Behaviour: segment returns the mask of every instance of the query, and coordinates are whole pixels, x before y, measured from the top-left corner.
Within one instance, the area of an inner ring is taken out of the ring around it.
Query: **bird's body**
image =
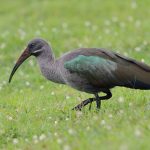
[[[113,52],[107,50],[95,48],[82,48],[70,52],[65,54],[60,58],[55,60],[55,56],[51,57],[47,54],[43,57],[48,59],[39,60],[38,56],[37,59],[40,66],[42,74],[49,80],[59,83],[68,85],[78,90],[94,94],[101,91],[105,91],[106,89],[110,89],[116,86],[121,86],[138,89],[150,89],[150,67],[140,62],[138,62],[132,59],[126,58]],[[53,58],[49,60],[48,58]]]
[[[141,89],[146,90],[150,89],[150,67],[143,63],[137,61],[133,59],[128,58],[114,52],[103,49],[95,48],[81,48],[67,53],[57,59],[55,59],[54,55],[50,46],[44,41],[40,39],[37,39],[30,42],[35,43],[41,42],[43,45],[42,49],[38,49],[34,51],[33,55],[35,55],[39,64],[42,73],[47,79],[60,84],[66,84],[80,91],[84,91],[84,92],[93,94],[97,97],[96,99],[97,103],[97,107],[100,107],[98,103],[98,99],[101,98],[101,100],[106,99],[111,97],[110,89],[116,86],[122,86],[135,89]],[[98,92],[103,92],[107,94],[106,96],[98,97]],[[89,103],[95,100],[90,101],[86,100],[87,103],[81,105],[85,105]],[[10,79],[11,81],[11,76]]]

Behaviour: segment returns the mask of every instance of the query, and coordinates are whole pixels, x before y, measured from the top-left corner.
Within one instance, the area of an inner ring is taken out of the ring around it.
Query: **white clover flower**
[[[58,123],[58,121],[54,121],[55,125],[59,124]]]
[[[45,139],[46,137],[46,135],[45,134],[41,134],[39,137],[40,142],[41,141]]]
[[[141,62],[143,62],[144,64],[145,61],[142,57]]]
[[[119,97],[118,100],[119,103],[123,103],[124,101],[124,97]]]
[[[76,132],[72,129],[69,129],[68,132],[69,134],[74,135],[75,133]]]
[[[109,114],[108,117],[111,118],[114,116],[111,114]]]
[[[0,49],[4,49],[6,47],[6,43],[2,43],[0,46]]]
[[[55,95],[55,91],[54,93],[52,90],[51,95]]]
[[[58,138],[57,141],[58,144],[62,144],[63,143],[62,139]]]
[[[58,133],[56,132],[55,131],[54,136],[58,136]]]
[[[131,7],[132,9],[136,9],[137,8],[137,4],[135,0],[131,2]]]
[[[68,118],[64,119],[67,121],[70,119]]]
[[[13,139],[13,144],[18,144],[19,142],[20,141],[16,138]]]
[[[66,95],[65,99],[66,97],[66,99],[70,99],[70,96]]]
[[[136,137],[140,137],[142,134],[140,130],[139,129],[135,129],[135,132],[134,133]]]
[[[137,47],[136,46],[135,51],[140,52],[141,50],[141,48],[139,47]]]
[[[37,137],[39,136],[35,135],[32,137],[34,141],[35,140],[39,138]]]
[[[87,125],[86,130],[89,131],[90,129],[89,125],[88,127]]]
[[[71,150],[71,149],[69,145],[65,145],[63,149],[64,150]]]
[[[133,105],[130,101],[129,106],[130,107]]]
[[[40,87],[40,90],[43,90],[44,88],[44,86],[42,84]]]
[[[7,116],[7,118],[9,121],[13,120],[13,117],[11,116]]]
[[[106,123],[106,121],[105,120],[101,120],[101,125],[105,125]]]
[[[30,86],[30,83],[27,81],[25,82],[26,86]]]
[[[91,26],[91,22],[90,21],[86,21],[85,24],[86,28],[87,27]]]

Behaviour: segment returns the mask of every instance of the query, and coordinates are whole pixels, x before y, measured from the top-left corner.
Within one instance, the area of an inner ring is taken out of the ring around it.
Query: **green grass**
[[[70,50],[80,47],[102,47],[107,48],[140,60],[144,60],[148,64],[150,64],[150,48],[149,38],[150,32],[149,28],[150,22],[150,0],[125,1],[115,0],[111,1],[95,0],[69,0],[71,1],[59,0],[31,0],[22,1],[16,0],[12,1],[8,0],[1,0],[0,9],[0,149],[16,149],[35,150],[48,149],[57,150],[61,149],[66,150],[81,150],[86,149],[90,150],[97,149],[122,150],[143,150],[150,149],[150,92],[146,91],[134,90],[122,88],[116,88],[112,90],[113,96],[109,101],[103,102],[101,111],[96,113],[94,103],[90,113],[87,106],[81,113],[71,111],[71,108],[91,95],[86,94],[75,90],[69,87],[56,84],[45,80],[41,75],[37,64],[35,58],[31,58],[24,63],[19,69],[15,75],[11,84],[8,84],[8,80],[12,67],[29,40],[35,37],[40,37],[44,38],[50,42],[57,57]]]

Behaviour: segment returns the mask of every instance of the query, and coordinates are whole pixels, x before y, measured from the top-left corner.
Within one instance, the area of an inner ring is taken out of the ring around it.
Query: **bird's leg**
[[[95,99],[94,98],[91,98],[87,99],[83,101],[71,110],[77,110],[81,111],[82,108],[88,104],[93,102]]]
[[[99,97],[98,94],[95,95],[96,98],[92,98],[87,99],[83,101],[75,107],[74,106],[73,110],[80,110],[80,112],[82,108],[90,103],[89,110],[91,109],[91,105],[93,101],[97,101],[96,100],[97,97],[98,101],[96,102],[99,109],[101,105],[101,100],[106,100],[112,97],[112,95],[110,91],[111,90],[105,90],[107,91],[102,91],[108,95]]]
[[[98,110],[100,109],[101,105],[101,99],[98,94],[99,93],[95,94],[96,106]]]
[[[103,100],[107,100],[111,98],[112,96],[112,92],[111,94],[110,90],[106,90],[108,91],[102,91],[107,94],[105,96],[101,96],[100,99]]]
[[[91,110],[92,104],[92,102],[90,102],[89,106],[89,110]]]

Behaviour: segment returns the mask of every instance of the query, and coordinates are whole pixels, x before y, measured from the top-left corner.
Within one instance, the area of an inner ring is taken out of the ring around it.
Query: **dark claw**
[[[94,100],[94,98],[90,98],[88,99],[83,101],[71,110],[74,110],[81,111],[83,107],[90,103],[92,103]]]

